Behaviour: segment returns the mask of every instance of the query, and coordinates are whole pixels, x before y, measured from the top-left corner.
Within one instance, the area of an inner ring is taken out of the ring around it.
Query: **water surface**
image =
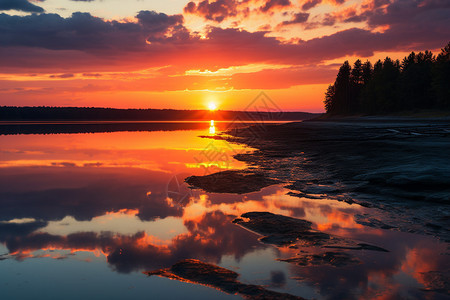
[[[241,282],[262,285],[269,289],[309,298],[325,299],[330,298],[444,298],[443,294],[425,292],[424,273],[447,268],[446,245],[433,237],[363,226],[356,221],[356,215],[377,212],[358,205],[324,199],[309,199],[290,196],[283,185],[274,185],[257,192],[241,195],[208,193],[187,188],[183,181],[187,176],[210,174],[221,170],[246,168],[245,163],[232,159],[234,154],[252,150],[236,144],[205,138],[225,128],[227,123],[161,123],[152,129],[117,131],[103,128],[80,130],[87,133],[51,133],[64,132],[61,127],[39,134],[21,131],[0,135],[0,294],[3,299],[121,299],[125,298],[186,299],[216,299],[241,298],[203,286],[143,275],[142,271],[168,267],[182,259],[194,258],[239,272]],[[311,221],[315,229],[350,239],[383,247],[390,252],[350,251],[361,263],[337,267],[329,265],[301,266],[276,260],[295,256],[299,250],[286,247],[276,247],[258,242],[258,235],[232,223],[233,219],[249,211],[265,211]]]

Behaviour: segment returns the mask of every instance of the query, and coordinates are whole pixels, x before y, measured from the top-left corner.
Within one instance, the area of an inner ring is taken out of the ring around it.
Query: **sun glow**
[[[214,111],[218,108],[217,107],[216,103],[213,102],[209,102],[208,104],[208,108],[210,111]]]

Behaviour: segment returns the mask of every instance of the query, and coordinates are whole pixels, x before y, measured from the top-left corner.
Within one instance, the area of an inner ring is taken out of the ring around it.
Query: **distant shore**
[[[22,107],[2,106],[0,109],[0,121],[208,121],[213,119],[217,121],[231,121],[235,120],[240,121],[289,121],[310,119],[318,116],[321,114],[303,112],[264,111],[266,110],[257,111],[199,110],[150,109],[125,109],[103,108],[67,107]]]

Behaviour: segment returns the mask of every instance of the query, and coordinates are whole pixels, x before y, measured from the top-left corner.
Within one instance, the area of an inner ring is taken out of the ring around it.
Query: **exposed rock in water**
[[[294,258],[282,259],[279,260],[282,261],[296,264],[302,266],[330,265],[337,267],[342,267],[348,265],[357,264],[362,263],[358,259],[346,253],[338,252],[327,252],[319,254],[303,254]]]
[[[243,214],[240,219],[239,217],[232,222],[264,236],[260,241],[269,244],[279,246],[295,244],[299,239],[310,245],[321,245],[325,241],[330,239],[330,235],[312,230],[312,223],[308,221],[274,214],[267,212],[251,212]]]
[[[363,243],[359,243],[355,246],[340,246],[336,245],[336,246],[325,245],[324,248],[345,249],[348,250],[368,250],[382,252],[389,252],[389,251],[380,247]]]
[[[450,240],[448,204],[450,204],[450,157],[448,149],[450,145],[450,119],[432,119],[363,117],[351,120],[346,119],[258,126],[227,131],[226,141],[245,144],[256,150],[252,152],[237,154],[235,158],[269,174],[271,178],[280,179],[290,184],[286,187],[299,193],[292,193],[293,196],[315,199],[333,199],[370,208],[384,210],[381,219],[382,223],[388,217],[391,221],[389,225],[369,221],[367,226],[433,235],[444,241]]]
[[[205,285],[230,294],[239,294],[248,299],[305,299],[300,297],[284,293],[280,293],[268,290],[261,286],[241,283],[237,279],[239,274],[235,272],[218,266],[193,259],[186,259],[175,264],[169,268],[152,271],[144,272],[145,275],[151,276],[155,275],[190,283]]]
[[[269,178],[262,173],[258,173],[249,171],[230,170],[203,176],[190,176],[184,180],[193,188],[199,188],[207,192],[216,193],[230,193],[241,194],[259,191],[263,188],[271,185],[281,183],[281,181]]]
[[[309,221],[275,214],[268,212],[249,212],[241,215],[241,218],[237,218],[232,222],[240,225],[264,235],[279,234],[296,234],[299,232],[309,231],[312,227],[312,223]]]
[[[271,213],[267,212],[249,212],[244,214],[232,222],[264,236],[259,241],[277,246],[297,246],[297,245],[309,247],[314,246],[318,246],[326,248],[332,248],[352,250],[367,250],[389,252],[389,251],[379,247],[357,242],[347,239],[335,236],[316,230],[312,229],[312,223],[308,221]]]

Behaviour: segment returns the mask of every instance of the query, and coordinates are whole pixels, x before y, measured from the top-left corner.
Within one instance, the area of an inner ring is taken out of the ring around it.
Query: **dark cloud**
[[[450,25],[450,1],[440,0],[426,0],[418,1],[398,0],[388,3],[386,1],[378,0],[374,0],[362,13],[367,20],[370,26],[375,27],[381,25],[389,25],[393,27],[403,27],[401,28],[409,27],[409,29],[418,28],[418,27],[433,28],[442,25]],[[389,4],[385,7],[383,5],[385,4]]]
[[[339,22],[347,23],[352,22],[367,22],[371,28],[375,28],[379,26],[390,26],[391,29],[401,25],[402,30],[408,30],[416,27],[431,28],[436,27],[440,23],[445,21],[447,26],[449,22],[450,2],[439,0],[426,0],[418,1],[396,0],[391,2],[387,0],[372,0],[361,5],[359,9],[353,7],[331,13],[325,14],[321,23],[324,26],[331,26]]]
[[[56,14],[45,14],[25,16],[12,16],[0,13],[0,46],[14,46],[37,47],[58,50],[71,50],[94,51],[98,50],[109,51],[137,50],[146,47],[145,40],[159,38],[172,29],[183,30],[182,24],[183,18],[179,15],[169,16],[165,14],[148,11],[142,11],[137,15],[138,23],[129,22],[107,21],[93,16],[88,13],[74,13],[68,18],[63,18]]]
[[[281,42],[273,37],[267,37],[264,32],[248,32],[235,29],[224,29],[214,28],[208,34],[207,39],[202,41],[206,47],[198,51],[205,51],[210,47],[221,44],[220,48],[215,49],[212,53],[217,53],[216,61],[222,57],[224,61],[233,61],[238,64],[259,61],[270,63],[283,63],[302,64],[315,63],[348,55],[356,55],[365,57],[373,55],[374,51],[383,51],[409,48],[413,47],[436,48],[442,45],[450,33],[450,26],[445,27],[441,24],[436,24],[436,27],[431,26],[419,28],[414,24],[410,24],[414,30],[409,31],[408,26],[401,30],[388,30],[383,33],[357,28],[353,28],[337,32],[330,35],[290,44]]]
[[[83,73],[83,75],[82,73],[83,77],[102,77],[102,74],[98,73]]]
[[[310,22],[305,24],[305,29],[311,29],[323,26],[333,26],[340,23],[361,22],[367,22],[369,28],[364,35],[371,36],[378,41],[378,45],[374,45],[370,40],[367,41],[373,51],[366,51],[369,54],[375,51],[412,51],[439,48],[439,44],[444,44],[450,34],[450,2],[439,0],[416,1],[398,0],[390,2],[385,0],[375,0],[366,2],[358,8],[350,8],[339,11],[333,13],[325,14],[320,22]],[[331,36],[341,36],[343,32],[339,32]],[[325,40],[330,40],[330,36],[322,38]],[[362,46],[359,42],[356,47]],[[381,31],[381,33],[374,32]]]
[[[290,0],[269,0],[261,7],[261,11],[266,12],[275,8],[286,7],[290,6],[291,4]]]
[[[288,25],[305,23],[308,19],[309,17],[309,13],[304,13],[300,12],[295,14],[291,20],[282,22],[281,25],[284,26]]]
[[[218,22],[222,22],[225,18],[236,16],[238,12],[237,7],[239,4],[239,2],[235,0],[218,0],[210,2],[208,0],[204,0],[197,4],[192,1],[185,6],[184,11],[186,13],[199,15],[208,20],[212,20]]]
[[[139,24],[142,26],[145,33],[155,34],[156,33],[165,33],[169,29],[182,24],[184,20],[182,15],[174,15],[170,16],[163,13],[158,13],[154,11],[140,11],[136,17],[139,21]]]
[[[250,0],[216,0],[214,1],[204,0],[197,3],[193,1],[191,1],[184,7],[184,13],[195,14],[209,20],[211,20],[219,23],[228,18],[238,16],[236,15],[241,15],[245,16],[249,14],[251,10],[249,6],[253,2]],[[266,12],[279,8],[291,6],[291,0],[266,0],[264,4],[259,9],[259,11]],[[256,0],[255,2],[259,4]]]
[[[30,12],[39,13],[44,12],[44,9],[34,4],[33,4],[26,0],[0,0],[0,11],[3,10],[16,10],[26,12]]]
[[[307,0],[307,1],[303,3],[301,8],[305,11],[310,9],[316,6],[322,2],[322,0]]]
[[[64,73],[66,74],[52,75],[48,76],[51,78],[63,78],[61,79],[68,78],[73,78],[74,76],[74,74],[70,73]]]
[[[211,28],[204,40],[191,35],[181,38],[175,37],[152,39],[150,45],[146,45],[144,38],[132,47],[116,48],[120,42],[116,40],[98,43],[96,48],[84,47],[83,52],[70,50],[60,51],[41,49],[47,47],[53,47],[53,43],[49,45],[45,39],[27,41],[26,44],[33,44],[37,47],[0,47],[0,63],[3,67],[13,69],[22,68],[28,72],[33,68],[37,68],[41,70],[64,67],[72,72],[76,70],[83,72],[118,69],[123,68],[143,68],[169,65],[173,65],[181,72],[191,69],[206,69],[211,70],[252,63],[303,64],[312,64],[349,55],[356,55],[364,57],[370,56],[376,51],[432,49],[442,47],[450,33],[449,27],[443,23],[438,26],[421,27],[413,25],[388,29],[384,33],[355,28],[344,30],[330,35],[293,43],[284,43],[273,37],[266,36],[267,32],[248,32],[244,30],[232,29]],[[92,55],[88,53],[106,53],[107,55]],[[151,85],[159,84],[164,88],[165,83],[159,82]],[[104,39],[99,35],[98,40]],[[73,62],[68,66],[68,61]],[[25,44],[24,40],[20,42]]]
[[[334,15],[330,14],[326,14],[323,19],[321,23],[322,26],[332,26],[337,22],[337,18]]]
[[[183,25],[181,16],[171,16],[149,12],[142,12],[137,15],[138,22],[124,22],[106,21],[87,14],[78,13],[68,18],[63,18],[58,15],[46,14],[28,16],[10,16],[0,13],[0,62],[3,69],[26,68],[29,72],[30,68],[55,69],[65,67],[68,72],[74,73],[73,68],[78,68],[80,73],[97,72],[122,68],[141,68],[169,65],[176,66],[176,70],[183,72],[187,69],[215,69],[252,63],[316,64],[326,60],[334,59],[349,55],[370,56],[376,51],[405,51],[425,49],[433,49],[443,46],[450,35],[450,10],[445,1],[431,0],[420,6],[406,1],[397,1],[391,4],[383,4],[382,0],[376,0],[371,7],[380,7],[373,10],[365,10],[330,16],[324,21],[328,25],[365,19],[369,23],[370,29],[353,28],[308,40],[288,43],[279,41],[277,38],[268,36],[266,31],[249,32],[244,30],[210,27],[205,39],[189,32]],[[307,15],[297,14],[292,21],[299,22],[305,19]],[[372,30],[380,26],[385,26],[384,31]],[[305,27],[312,26],[311,22],[305,21]],[[73,62],[69,67],[67,61]]]

